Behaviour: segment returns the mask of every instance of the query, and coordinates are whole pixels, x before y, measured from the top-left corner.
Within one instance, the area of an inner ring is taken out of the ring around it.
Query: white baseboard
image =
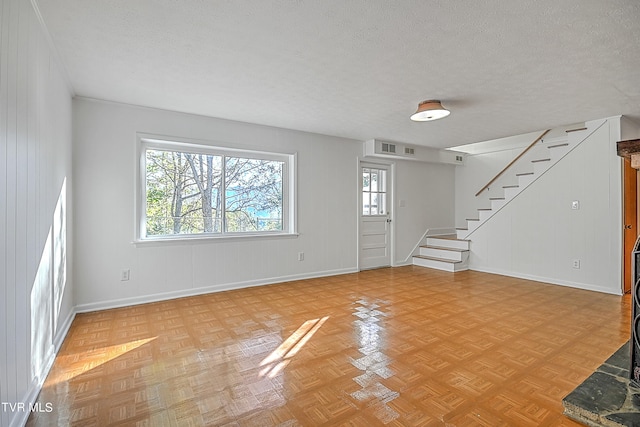
[[[48,376],[62,344],[68,333],[76,314],[75,308],[72,308],[66,319],[59,327],[57,332],[54,337],[51,349],[46,358],[42,372],[33,379],[25,395],[20,401],[24,403],[26,407],[30,408],[35,404],[46,379]],[[26,410],[18,412],[11,422],[10,427],[17,427],[24,426],[27,422],[31,412]]]
[[[167,300],[211,293],[245,288],[299,280],[353,273],[359,271],[354,268],[330,270],[317,272],[276,277],[239,282],[220,284],[204,287],[187,289],[176,291],[106,301],[77,305],[74,312],[82,313],[123,307]]]
[[[605,287],[589,284],[567,281],[554,278],[532,275],[509,271],[490,268],[482,266],[474,266],[470,265],[469,270],[494,274],[528,280],[550,284],[598,292],[622,296],[622,290],[614,290]]]
[[[75,318],[77,312],[74,306],[65,320],[61,326],[60,324],[57,332],[54,337],[53,343],[54,349],[55,354],[57,354],[65,339],[67,335],[72,323]]]

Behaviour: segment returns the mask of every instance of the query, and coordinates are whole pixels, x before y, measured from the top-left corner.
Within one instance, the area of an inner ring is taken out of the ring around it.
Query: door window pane
[[[370,170],[367,168],[363,168],[362,178],[363,190],[367,192],[370,191]]]
[[[367,168],[362,168],[362,181],[363,185],[362,192],[362,201],[363,205],[362,210],[362,215],[366,216],[385,215],[387,211],[386,207],[387,203],[386,182],[386,175],[387,171],[385,169]]]

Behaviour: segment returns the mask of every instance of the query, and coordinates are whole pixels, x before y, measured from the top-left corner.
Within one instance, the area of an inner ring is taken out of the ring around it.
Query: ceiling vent
[[[384,153],[395,154],[396,152],[396,146],[395,144],[385,143],[381,143],[381,151]]]
[[[396,157],[411,157],[415,156],[415,148],[407,145],[383,141],[377,140],[373,140],[369,144],[373,147],[373,152],[380,155],[384,155]]]
[[[465,162],[464,153],[451,150],[437,149],[432,147],[420,146],[370,139],[372,140],[365,141],[363,145],[365,157],[374,157],[401,160],[409,160],[433,163],[437,163],[463,165]]]

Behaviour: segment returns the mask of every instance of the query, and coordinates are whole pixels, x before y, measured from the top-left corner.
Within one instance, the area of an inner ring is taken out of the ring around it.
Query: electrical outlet
[[[580,202],[576,200],[577,201],[572,201],[572,202],[571,206],[572,210],[579,210],[580,208]]]
[[[581,263],[579,259],[574,259],[572,262],[572,267],[575,269],[580,269],[580,265]]]
[[[122,270],[121,275],[121,281],[128,281],[130,278],[130,270],[128,269],[124,269],[126,270]]]
[[[304,252],[299,252],[298,255],[298,261],[303,261],[304,259]]]

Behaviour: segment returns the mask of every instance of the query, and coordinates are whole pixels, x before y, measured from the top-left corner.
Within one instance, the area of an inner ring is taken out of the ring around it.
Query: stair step
[[[428,245],[424,245],[420,247],[423,248],[429,248],[434,249],[447,250],[455,252],[464,252],[468,251],[467,249],[457,248],[446,247],[440,246]]]
[[[507,185],[502,187],[503,189],[512,188],[519,188],[519,185]]]
[[[517,177],[522,176],[535,175],[535,173],[533,172],[528,172],[524,173],[520,173],[516,174]]]
[[[539,159],[533,160],[530,162],[535,163],[551,161],[551,159],[550,158],[546,158],[544,159]]]
[[[446,236],[436,236],[428,237],[426,242],[427,246],[435,246],[448,249],[454,249],[469,250],[469,241],[462,239],[458,239],[457,235],[448,235]]]
[[[481,211],[490,211],[493,209],[491,208],[479,208],[476,210]]]
[[[582,127],[584,128],[578,128],[564,131],[567,133],[575,132],[580,131],[587,130],[587,127]]]
[[[450,234],[446,235],[442,235],[430,236],[429,238],[441,239],[450,240],[458,240],[455,234]]]
[[[436,257],[418,256],[413,256],[413,264],[423,267],[436,269],[445,271],[454,272],[468,270],[467,263],[459,261],[455,262],[450,260],[442,259]]]
[[[546,147],[550,149],[553,148],[568,146],[570,144],[568,143],[562,143],[558,144],[548,146]]]
[[[466,221],[479,221],[479,218],[467,218]]]
[[[489,198],[489,200],[505,200],[505,198],[503,197],[492,197],[494,198]],[[489,210],[491,210],[490,208]]]
[[[421,246],[419,252],[416,256],[446,260],[453,262],[463,262],[468,258],[469,250],[464,248],[458,248],[440,247],[428,245],[426,246]]]
[[[454,264],[462,262],[463,261],[459,261],[443,258],[430,256],[420,255],[415,255],[414,258],[416,258],[432,260]]]

